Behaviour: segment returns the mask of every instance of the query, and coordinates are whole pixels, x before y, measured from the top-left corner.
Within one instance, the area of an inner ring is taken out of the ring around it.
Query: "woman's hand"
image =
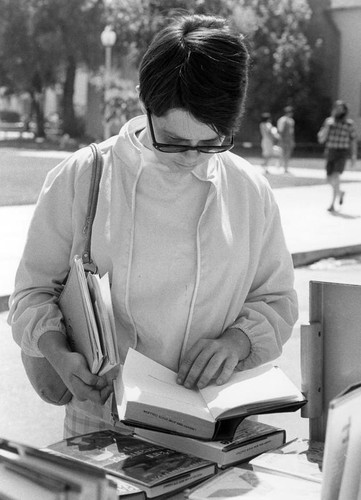
[[[239,329],[233,328],[225,331],[219,338],[215,339],[204,338],[197,341],[187,352],[181,362],[177,378],[177,383],[182,384],[189,389],[195,385],[199,388],[207,386],[212,380],[216,378],[215,384],[222,385],[228,381],[239,361],[244,359],[249,355],[251,346],[249,339],[246,334]]]
[[[90,400],[98,404],[104,404],[113,390],[112,380],[116,377],[114,373],[99,376],[91,373],[88,367],[85,357],[81,354],[71,351],[67,343],[66,337],[59,332],[47,332],[40,337],[38,345],[41,352],[50,362],[72,394],[80,401]]]
[[[104,404],[113,390],[111,381],[108,381],[106,376],[100,376],[90,373],[85,357],[81,354],[69,351],[62,358],[62,363],[55,368],[61,377],[65,384],[76,398],[80,401],[90,400],[98,404]]]

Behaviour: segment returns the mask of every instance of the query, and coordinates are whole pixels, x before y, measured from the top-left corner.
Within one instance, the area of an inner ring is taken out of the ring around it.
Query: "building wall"
[[[358,130],[359,136],[361,139],[361,65],[360,58],[361,36],[361,1],[349,0],[333,0],[331,7],[331,12],[334,22],[340,33],[340,56],[339,75],[338,98],[345,100],[350,106],[350,116],[355,120]]]

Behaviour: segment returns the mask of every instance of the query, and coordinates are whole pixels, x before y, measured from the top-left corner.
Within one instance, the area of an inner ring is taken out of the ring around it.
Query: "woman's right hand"
[[[90,400],[101,405],[104,404],[113,390],[112,384],[109,386],[105,376],[100,376],[90,373],[85,357],[81,354],[68,351],[62,358],[61,366],[54,366],[71,393],[80,401]]]
[[[104,404],[113,390],[112,384],[108,382],[105,376],[101,377],[90,372],[85,358],[82,354],[71,351],[68,345],[66,337],[60,332],[47,332],[40,337],[38,344],[39,349],[52,365],[75,398],[81,401],[90,400],[98,404]]]

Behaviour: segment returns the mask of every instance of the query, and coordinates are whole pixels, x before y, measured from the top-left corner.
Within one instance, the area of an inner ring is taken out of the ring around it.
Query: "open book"
[[[76,255],[65,286],[59,298],[59,306],[63,314],[69,342],[73,350],[84,355],[88,363],[89,368],[92,373],[102,375],[120,363],[117,345],[114,318],[108,273],[101,277],[97,274],[90,273],[86,275],[81,258]]]
[[[267,365],[240,372],[235,372],[227,383],[221,386],[212,384],[202,389],[187,389],[176,382],[176,373],[130,348],[123,367],[114,385],[118,419],[129,425],[172,432],[205,440],[228,439],[232,438],[238,424],[246,417],[254,414],[292,411],[301,407],[306,401],[303,395],[280,369],[271,365]]]

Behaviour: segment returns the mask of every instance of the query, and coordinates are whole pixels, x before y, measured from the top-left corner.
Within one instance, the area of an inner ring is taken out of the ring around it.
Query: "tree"
[[[98,68],[102,58],[102,48],[99,41],[104,22],[103,17],[104,6],[102,0],[73,0],[65,2],[61,0],[0,0],[2,16],[0,22],[1,51],[0,60],[14,91],[26,91],[30,93],[37,118],[39,136],[44,134],[41,100],[45,87],[60,82],[63,86],[62,116],[63,120],[63,132],[75,137],[79,132],[73,104],[74,82],[77,67],[82,64],[91,69]]]
[[[252,125],[249,129],[249,136],[246,132],[242,133],[246,139],[253,139],[258,128],[258,124],[261,112],[268,111],[274,116],[279,115],[286,104],[292,104],[296,110],[296,119],[298,110],[303,109],[309,97],[309,76],[311,67],[312,49],[305,35],[307,25],[312,13],[306,0],[237,0],[235,10],[235,21],[242,32],[246,34],[246,39],[250,46],[251,58],[250,81],[246,115],[247,119]]]
[[[228,17],[244,36],[251,52],[250,81],[245,118],[248,127],[243,127],[240,134],[243,140],[256,140],[258,136],[258,125],[260,114],[267,109],[275,115],[279,114],[285,105],[292,103],[296,110],[296,123],[302,124],[303,129],[297,133],[304,133],[304,137],[311,137],[317,120],[315,113],[311,111],[316,103],[322,100],[319,89],[315,86],[320,68],[316,66],[312,58],[313,50],[305,34],[312,13],[307,0],[200,0],[196,1],[184,0],[113,0],[109,3],[108,18],[118,33],[119,45],[137,65],[155,33],[167,22],[167,18],[180,11],[191,13],[211,13]]]

